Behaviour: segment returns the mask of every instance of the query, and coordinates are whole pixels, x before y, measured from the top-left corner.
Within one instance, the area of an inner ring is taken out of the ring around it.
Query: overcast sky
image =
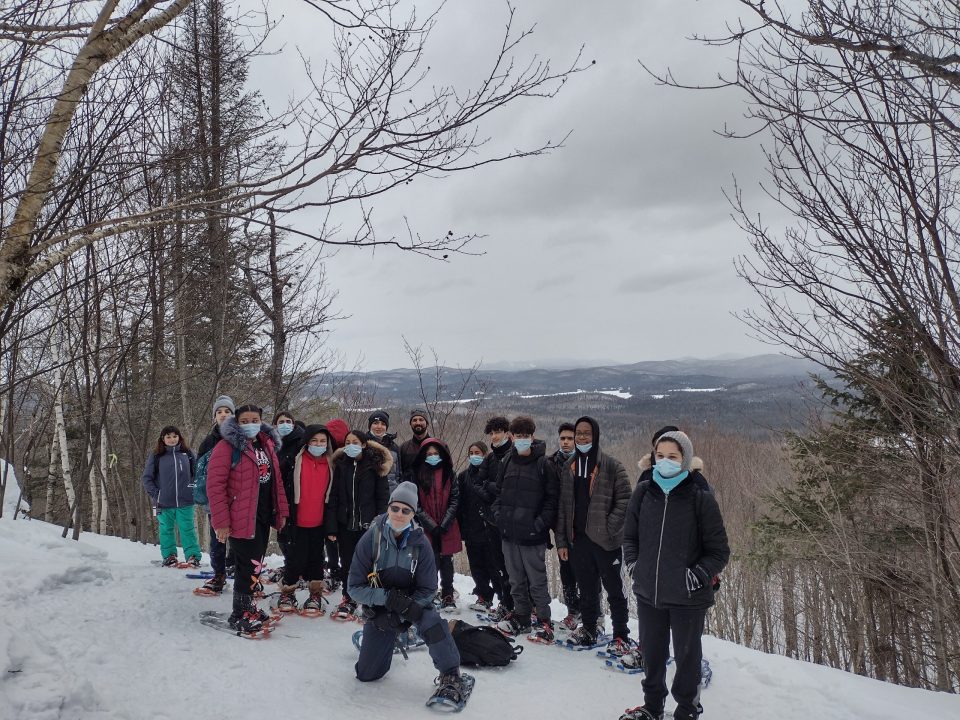
[[[738,14],[737,0],[622,0],[588,3],[571,0],[524,0],[517,4],[517,26],[537,25],[530,42],[519,49],[519,60],[539,52],[560,68],[584,45],[584,59],[597,65],[570,80],[556,99],[523,101],[482,127],[502,148],[535,144],[573,131],[565,147],[547,156],[499,164],[440,180],[423,180],[377,199],[373,207],[380,231],[403,235],[405,216],[422,236],[475,233],[487,236],[471,247],[481,257],[453,256],[445,263],[391,249],[341,251],[327,262],[328,274],[339,295],[336,306],[350,318],[335,323],[330,341],[347,365],[375,369],[409,366],[400,337],[435,349],[446,365],[554,359],[634,361],[768,351],[733,314],[755,303],[751,290],[735,274],[733,258],[748,251],[747,238],[733,222],[723,191],[732,189],[734,176],[753,198],[756,210],[770,210],[757,189],[765,171],[758,141],[727,141],[714,133],[728,122],[744,127],[742,98],[736,91],[696,92],[660,87],[638,65],[638,58],[656,68],[670,67],[681,80],[713,82],[718,71],[729,68],[732,48],[706,48],[686,38],[695,34],[718,35]],[[495,53],[508,10],[498,0],[453,0],[443,9],[428,48],[436,82],[475,86]],[[281,20],[273,44],[287,43],[282,57],[295,78],[295,45],[309,56],[331,36],[329,26],[297,0],[270,0],[271,16]],[[251,81],[275,103],[286,90],[274,59],[251,69]]]

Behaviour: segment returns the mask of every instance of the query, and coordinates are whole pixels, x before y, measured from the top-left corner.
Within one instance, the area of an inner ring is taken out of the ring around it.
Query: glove
[[[388,592],[384,605],[388,610],[402,616],[407,610],[410,605],[413,601],[410,597],[396,589],[393,589]]]
[[[431,529],[431,534],[435,539],[439,539],[443,533],[443,529],[438,525]]]
[[[699,564],[686,570],[686,586],[689,593],[692,593],[702,588],[706,585],[710,583],[710,576],[704,568]]]

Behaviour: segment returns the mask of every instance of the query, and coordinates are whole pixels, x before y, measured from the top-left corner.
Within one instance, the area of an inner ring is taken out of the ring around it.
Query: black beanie
[[[368,430],[376,420],[381,420],[389,429],[389,414],[385,411],[381,410],[377,410],[368,415]]]

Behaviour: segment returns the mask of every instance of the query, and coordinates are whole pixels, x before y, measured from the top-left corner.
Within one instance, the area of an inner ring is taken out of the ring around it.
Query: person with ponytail
[[[262,421],[262,409],[250,404],[236,408],[236,416],[227,418],[220,427],[222,438],[213,449],[207,469],[207,489],[213,526],[219,540],[224,543],[229,538],[236,557],[236,570],[234,583],[233,610],[229,620],[230,626],[243,634],[256,634],[270,617],[255,606],[253,592],[259,581],[259,569],[266,551],[271,525],[279,531],[284,528],[289,512],[276,450],[281,446],[281,440],[274,427]]]

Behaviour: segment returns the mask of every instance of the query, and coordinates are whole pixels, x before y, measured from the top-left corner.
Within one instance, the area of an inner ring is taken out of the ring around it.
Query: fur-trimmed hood
[[[378,477],[387,477],[394,464],[392,453],[381,444],[373,440],[368,440],[362,454],[357,460],[367,460],[374,464]],[[335,451],[331,458],[331,464],[334,465],[342,459],[348,460],[350,459],[344,452],[343,447]]]
[[[238,450],[243,450],[246,446],[248,439],[241,428],[235,417],[231,416],[225,420],[220,427],[220,432],[222,439],[226,440],[232,447]],[[274,442],[274,451],[278,451],[282,446],[282,440],[276,429],[271,425],[265,422],[261,422],[260,433],[265,434]]]
[[[652,454],[649,454],[642,457],[637,463],[639,470],[643,473],[652,468]],[[701,458],[694,456],[691,462],[690,471],[692,473],[698,471],[702,473],[704,469],[704,464]]]

